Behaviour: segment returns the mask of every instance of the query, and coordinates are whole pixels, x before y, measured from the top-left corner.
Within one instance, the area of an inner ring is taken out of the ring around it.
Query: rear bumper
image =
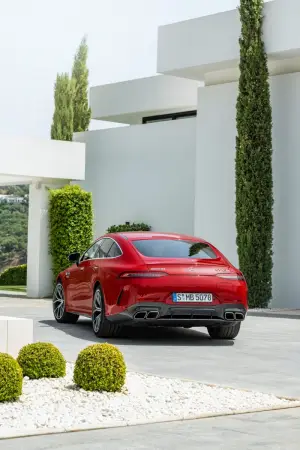
[[[243,321],[247,314],[247,310],[243,304],[227,304],[207,306],[192,306],[172,305],[164,303],[152,302],[144,302],[133,305],[121,313],[108,316],[107,319],[114,322],[126,325],[149,326],[192,326],[197,327],[221,324],[225,325]]]

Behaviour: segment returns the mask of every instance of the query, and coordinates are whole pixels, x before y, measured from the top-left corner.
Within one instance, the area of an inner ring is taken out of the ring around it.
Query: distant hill
[[[27,259],[27,240],[28,218],[28,202],[24,201],[24,203],[0,203],[0,274],[5,268],[26,263]],[[28,192],[28,186],[0,186],[0,194],[5,194],[14,195],[20,197],[24,197]]]
[[[27,185],[24,185],[20,186],[0,186],[0,194],[14,195],[20,197],[22,197],[28,194],[29,192],[29,186]]]

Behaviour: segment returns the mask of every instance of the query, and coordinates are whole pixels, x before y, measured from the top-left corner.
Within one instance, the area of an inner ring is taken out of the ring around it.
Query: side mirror
[[[76,252],[72,253],[71,253],[68,258],[71,263],[76,263],[77,265],[80,259],[80,255],[81,257],[80,253]]]

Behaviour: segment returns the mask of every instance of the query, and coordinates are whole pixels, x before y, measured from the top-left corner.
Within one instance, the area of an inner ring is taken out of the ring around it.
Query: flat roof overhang
[[[157,72],[162,74],[175,76],[200,81],[206,84],[215,84],[236,81],[239,75],[239,40],[241,29],[239,13],[236,9],[225,12],[160,27],[158,33],[158,45]],[[300,0],[275,0],[265,4],[264,9],[265,20],[264,25],[264,37],[266,48],[269,58],[270,75],[275,75],[300,71],[300,39],[298,19],[300,15]]]
[[[141,124],[144,117],[187,111],[197,108],[197,91],[200,83],[196,81],[183,79],[170,76],[161,76],[156,76],[93,87],[90,89],[90,102],[92,113],[92,119],[131,125]]]
[[[0,158],[1,162],[0,169],[0,185],[17,184],[29,184],[35,181],[47,180],[47,182],[61,180],[84,180],[85,176],[85,143],[60,141],[45,139],[27,138],[4,136],[0,136]]]

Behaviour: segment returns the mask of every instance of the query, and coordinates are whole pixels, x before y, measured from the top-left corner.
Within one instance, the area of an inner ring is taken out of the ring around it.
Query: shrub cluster
[[[22,393],[23,379],[23,375],[22,370],[18,363],[14,358],[9,355],[4,353],[0,353],[0,402],[13,401],[18,399]]]
[[[16,267],[11,267],[7,269],[0,274],[0,286],[25,286],[27,282],[27,265],[23,264],[25,265],[14,266]]]
[[[121,390],[125,383],[126,371],[126,365],[122,354],[119,349],[108,343],[92,345],[83,350],[78,356],[75,366],[74,375],[74,381],[78,386],[87,391],[101,391],[116,392]]]
[[[73,252],[79,252],[81,253],[89,247],[93,239],[93,221],[92,198],[91,193],[85,192],[80,186],[72,185],[68,185],[60,189],[50,190],[49,209],[49,225],[50,253],[52,257],[52,265],[54,280],[59,273],[70,265],[68,255]]]
[[[151,227],[148,225],[144,223],[133,223],[127,222],[127,223],[119,225],[114,225],[108,228],[107,233],[127,232],[142,231],[150,231]]]
[[[11,401],[17,400],[22,393],[23,380],[23,376],[27,376],[31,379],[50,378],[58,378],[66,376],[66,362],[63,356],[57,348],[52,343],[35,343],[24,346],[20,351],[17,360],[7,354],[0,353],[0,402]],[[123,355],[118,348],[108,343],[91,345],[79,353],[75,366],[74,373],[74,381],[77,386],[87,391],[98,391],[117,392],[121,390],[125,383],[126,373],[126,366]]]
[[[66,376],[66,362],[60,351],[51,343],[35,343],[24,346],[19,353],[17,360],[23,371],[23,375],[27,376],[31,379],[50,378],[58,378]]]

